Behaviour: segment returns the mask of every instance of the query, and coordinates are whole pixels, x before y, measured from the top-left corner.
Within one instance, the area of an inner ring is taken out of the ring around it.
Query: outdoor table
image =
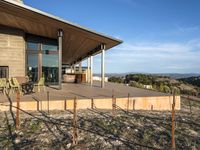
[[[21,84],[22,90],[22,92],[25,94],[29,94],[33,92],[34,85],[33,82],[25,82],[27,83],[23,83]]]

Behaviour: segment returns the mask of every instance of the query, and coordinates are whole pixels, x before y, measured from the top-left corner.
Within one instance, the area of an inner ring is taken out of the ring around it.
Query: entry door
[[[58,49],[57,45],[49,44],[45,44],[47,43],[43,44],[42,45],[42,74],[45,78],[46,85],[47,84],[57,85],[58,83]]]
[[[38,55],[36,54],[28,54],[27,57],[28,61],[27,64],[28,62],[27,74],[29,77],[29,79],[33,82],[38,82],[39,77],[38,72],[39,69],[38,64]]]
[[[45,83],[48,84],[52,84],[57,85],[58,83],[58,47],[56,41],[46,40],[39,39],[39,41],[35,40],[28,40],[27,45],[27,74],[32,82],[38,82],[41,77],[44,77],[45,79]]]
[[[41,76],[41,59],[40,44],[32,42],[28,42],[27,45],[27,74],[29,77],[30,81],[37,83]]]

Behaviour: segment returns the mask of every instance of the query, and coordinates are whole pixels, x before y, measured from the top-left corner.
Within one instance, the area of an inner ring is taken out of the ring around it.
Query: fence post
[[[20,111],[19,113],[20,105],[20,92],[21,91],[17,90],[16,95],[17,103],[16,116],[16,130],[19,130],[20,128]]]
[[[135,99],[133,99],[133,110],[135,110]]]
[[[116,98],[114,96],[114,90],[112,90],[112,115],[115,116],[116,110]]]
[[[173,92],[173,98],[172,111],[172,150],[175,150],[175,89]]]
[[[47,109],[49,115],[49,99],[50,101],[49,91],[47,91]]]
[[[154,108],[152,104],[151,106],[151,110],[155,109]]]
[[[78,136],[77,129],[77,99],[75,96],[74,100],[73,115],[73,144],[76,145],[77,143]]]
[[[37,100],[37,111],[39,111],[39,100]]]
[[[65,98],[64,103],[64,110],[67,110],[67,100]]]
[[[127,114],[129,110],[130,97],[130,93],[128,93],[127,106]]]
[[[91,109],[94,109],[94,99],[92,97],[91,102]]]
[[[188,98],[190,110],[190,115],[192,113],[192,109],[191,102],[188,94]]]
[[[42,111],[43,110],[42,106],[43,102],[41,98],[40,103],[40,110]]]

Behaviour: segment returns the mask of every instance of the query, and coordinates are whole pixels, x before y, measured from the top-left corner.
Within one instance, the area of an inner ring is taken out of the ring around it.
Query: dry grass
[[[10,112],[5,113],[1,111],[0,124],[0,149],[75,149],[149,149],[171,149],[171,112],[145,111],[131,111],[128,113],[122,110],[118,110],[115,117],[112,116],[112,111],[100,110],[96,109],[94,110],[82,110],[78,111],[78,145],[74,146],[72,144],[72,113],[69,111],[51,111],[49,116],[46,112],[21,112],[21,130],[15,132],[14,123]],[[186,99],[182,99],[182,107],[181,111],[176,112],[176,128],[175,133],[176,149],[200,149],[200,103],[193,101],[190,102]],[[8,118],[5,117],[7,113]]]

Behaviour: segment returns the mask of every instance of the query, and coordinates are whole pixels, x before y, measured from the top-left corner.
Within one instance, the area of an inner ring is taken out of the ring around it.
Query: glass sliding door
[[[58,51],[57,40],[48,39],[40,37],[32,36],[28,36],[27,41],[27,74],[32,82],[38,82],[41,77],[44,77],[45,79],[45,83],[48,85],[57,85],[58,83],[58,58]]]
[[[37,82],[38,80],[38,55],[34,54],[28,54],[27,57],[27,74],[29,78],[29,80],[33,82]]]
[[[28,76],[30,81],[35,82],[39,81],[38,80],[38,74],[39,68],[38,63],[39,61],[38,57],[39,45],[37,42],[34,42],[30,41],[32,42],[27,42],[27,76]]]
[[[58,59],[58,47],[56,45],[50,44],[43,44],[42,47],[42,53],[43,51],[42,58],[42,73],[45,78],[45,82],[48,84],[52,84],[54,85],[58,84],[58,64],[59,66]]]

